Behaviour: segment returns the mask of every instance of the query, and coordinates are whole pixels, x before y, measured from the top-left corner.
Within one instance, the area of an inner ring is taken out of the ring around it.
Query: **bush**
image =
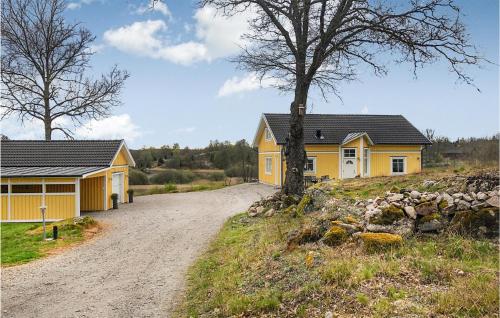
[[[145,185],[149,184],[149,180],[147,174],[144,173],[144,172],[137,170],[131,169],[129,172],[129,184],[132,185]]]
[[[192,182],[196,178],[192,171],[186,170],[166,170],[155,175],[151,177],[150,181],[154,184],[183,184]]]
[[[224,180],[226,176],[224,173],[225,172],[216,171],[212,171],[214,172],[197,172],[195,173],[195,177],[198,179],[206,179],[212,181],[222,181]]]

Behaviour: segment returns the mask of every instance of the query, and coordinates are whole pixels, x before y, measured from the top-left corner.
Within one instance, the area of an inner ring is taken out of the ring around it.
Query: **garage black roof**
[[[304,140],[305,144],[341,144],[348,134],[363,132],[367,133],[374,144],[431,144],[431,142],[402,115],[353,115],[331,114],[307,114],[304,119]],[[276,114],[266,113],[264,116],[278,144],[284,144],[289,131],[289,114]],[[321,129],[321,135],[325,138],[317,138],[317,131]]]
[[[108,166],[110,165],[123,140],[58,140],[52,141],[30,140],[10,140],[1,142],[0,166],[5,167],[85,167]]]

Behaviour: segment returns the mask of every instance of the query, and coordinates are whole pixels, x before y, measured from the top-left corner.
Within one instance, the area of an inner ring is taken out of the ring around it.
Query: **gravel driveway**
[[[274,192],[271,187],[255,184],[244,184],[213,191],[146,196],[136,198],[134,204],[120,206],[119,210],[88,214],[108,225],[106,232],[101,236],[61,254],[20,266],[2,269],[2,284],[1,303],[2,317],[168,317],[184,285],[184,276],[188,267],[196,258],[228,217],[245,210],[253,202]]]

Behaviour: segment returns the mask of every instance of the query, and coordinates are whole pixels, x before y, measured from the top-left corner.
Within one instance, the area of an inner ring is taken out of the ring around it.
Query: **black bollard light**
[[[53,226],[53,238],[54,240],[58,239],[58,228],[57,226]]]

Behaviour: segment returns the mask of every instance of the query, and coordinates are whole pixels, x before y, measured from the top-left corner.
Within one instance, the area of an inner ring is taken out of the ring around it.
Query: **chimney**
[[[316,131],[316,135],[315,135],[317,139],[324,139],[324,135],[323,137],[321,130],[319,129],[317,130]]]

